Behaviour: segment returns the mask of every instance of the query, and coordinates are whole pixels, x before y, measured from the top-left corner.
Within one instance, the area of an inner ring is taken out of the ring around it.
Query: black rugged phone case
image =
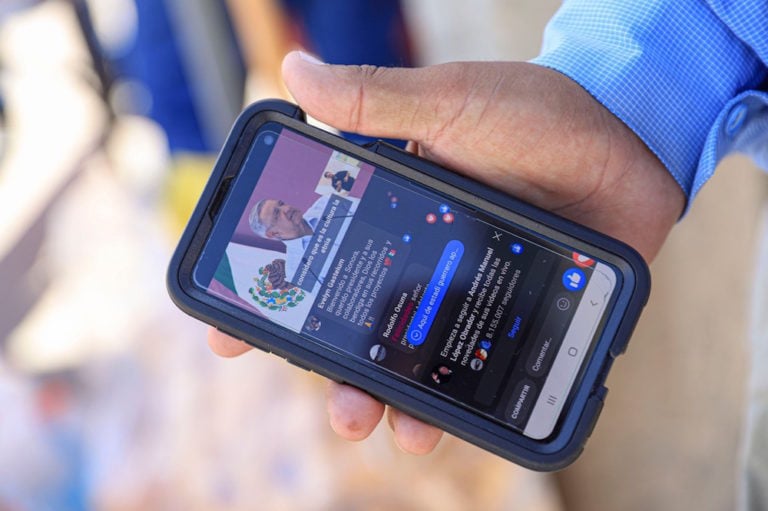
[[[578,457],[596,422],[607,392],[603,384],[614,359],[624,351],[650,290],[650,276],[646,264],[632,248],[618,241],[511,197],[383,142],[362,148],[306,124],[304,114],[298,106],[279,100],[267,100],[250,105],[238,118],[219,156],[209,181],[172,257],[167,276],[168,290],[175,304],[188,314],[258,348],[275,354],[302,368],[363,389],[380,400],[494,453],[531,469],[545,471],[564,468]],[[590,358],[585,361],[579,386],[572,390],[570,405],[552,436],[542,441],[534,440],[402,380],[373,366],[310,342],[294,333],[235,307],[215,300],[196,287],[192,279],[193,270],[214,220],[209,214],[209,205],[226,195],[222,184],[236,171],[230,161],[237,162],[247,150],[249,138],[256,130],[262,117],[264,121],[277,121],[375,164],[392,169],[413,169],[430,177],[436,189],[449,185],[515,214],[520,226],[574,246],[582,243],[590,246],[591,251],[613,266],[620,276],[620,291]]]

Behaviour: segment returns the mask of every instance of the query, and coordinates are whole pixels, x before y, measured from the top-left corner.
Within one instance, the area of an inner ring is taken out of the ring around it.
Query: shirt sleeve
[[[532,62],[557,70],[577,82],[637,134],[657,156],[682,188],[690,203],[724,156],[733,151],[749,151],[759,164],[768,167],[768,95],[760,89],[766,77],[766,56],[768,52],[768,5],[763,1],[743,0],[739,2],[688,0],[566,0],[545,31],[542,53]]]

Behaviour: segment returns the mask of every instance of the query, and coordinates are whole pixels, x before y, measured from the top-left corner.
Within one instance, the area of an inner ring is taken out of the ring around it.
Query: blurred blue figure
[[[239,50],[224,1],[186,0],[134,0],[138,21],[134,39],[128,47],[114,50],[107,57],[117,81],[131,81],[140,84],[149,97],[147,111],[140,112],[157,122],[166,131],[170,152],[215,153],[220,148],[232,123],[242,107],[245,76],[245,66]]]
[[[138,21],[135,36],[129,47],[111,51],[106,56],[116,81],[139,83],[149,100],[140,113],[156,121],[166,131],[170,152],[212,153],[217,152],[242,106],[245,77],[245,67],[225,0],[134,0]],[[412,66],[413,60],[400,0],[280,0],[284,9],[302,35],[302,43],[327,62],[338,64],[368,64],[380,66]],[[344,134],[348,139],[363,144],[374,139],[351,134]],[[403,147],[403,141],[389,141]]]
[[[299,25],[307,39],[310,49],[316,53],[326,62],[333,64],[368,64],[393,67],[409,67],[413,65],[411,50],[401,6],[399,0],[281,0],[286,10]]]
[[[306,40],[305,45],[325,62],[333,64],[358,65],[365,64],[390,67],[411,67],[413,63],[413,55],[400,0],[281,0],[291,19],[295,21]],[[376,140],[371,138],[345,132],[344,137],[360,144]],[[401,147],[406,146],[404,141],[388,140]]]

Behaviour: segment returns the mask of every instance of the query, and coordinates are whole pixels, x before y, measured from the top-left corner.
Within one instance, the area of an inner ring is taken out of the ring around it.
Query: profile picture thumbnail
[[[432,379],[435,383],[439,385],[444,384],[449,382],[452,376],[453,370],[446,365],[440,364],[434,368],[431,374]]]
[[[370,348],[369,353],[370,359],[376,362],[382,362],[386,356],[386,349],[383,345],[379,344],[375,344]]]
[[[307,319],[304,326],[305,331],[313,333],[319,331],[321,327],[321,322],[318,317],[314,315],[310,315]]]

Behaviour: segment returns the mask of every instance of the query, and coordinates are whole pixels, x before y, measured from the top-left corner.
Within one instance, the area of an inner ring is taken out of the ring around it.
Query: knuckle
[[[373,65],[364,64],[357,67],[357,93],[350,110],[348,122],[349,128],[352,132],[360,133],[364,132],[368,129],[367,122],[367,118],[364,111],[367,98],[370,90],[379,79],[387,72],[387,68]]]

